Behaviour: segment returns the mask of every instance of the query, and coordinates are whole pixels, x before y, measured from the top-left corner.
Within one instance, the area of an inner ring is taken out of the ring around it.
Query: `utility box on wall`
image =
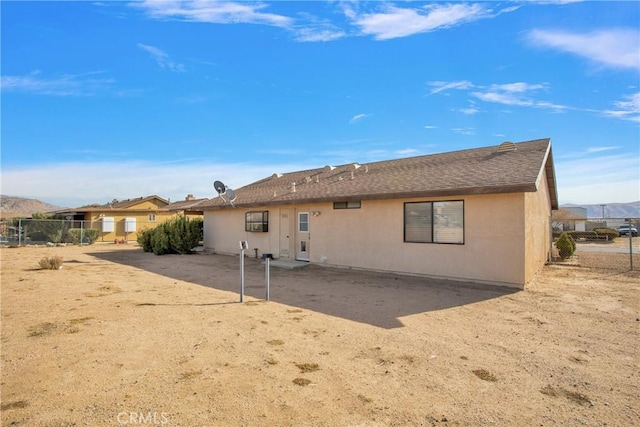
[[[127,233],[136,232],[136,218],[126,218],[125,221],[125,232]]]
[[[102,220],[102,232],[105,233],[113,232],[115,229],[115,221],[113,217],[103,217]]]

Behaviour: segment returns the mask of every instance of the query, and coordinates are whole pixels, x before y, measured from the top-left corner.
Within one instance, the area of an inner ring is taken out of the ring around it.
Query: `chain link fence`
[[[551,262],[557,264],[571,265],[591,268],[615,270],[620,272],[633,270],[640,271],[640,239],[637,234],[640,223],[640,218],[610,218],[602,219],[565,218],[551,220],[553,238]],[[569,257],[563,257],[557,245],[558,238],[564,231],[575,241],[575,252]]]
[[[125,220],[115,223],[111,230],[105,230],[101,221],[46,219],[11,219],[0,222],[0,246],[48,245],[72,244],[81,245],[91,244],[96,242],[123,243],[135,243],[137,238],[137,232],[129,230],[125,225]],[[158,223],[146,223],[138,221],[134,230],[138,231],[148,228],[154,228]]]
[[[89,244],[93,243],[100,237],[101,231],[98,227],[92,225],[90,221],[75,221],[48,219],[14,219],[1,222],[0,228],[0,244],[14,246],[49,244]]]

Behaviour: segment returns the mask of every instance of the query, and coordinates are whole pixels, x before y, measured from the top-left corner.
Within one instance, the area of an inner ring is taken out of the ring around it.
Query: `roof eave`
[[[220,210],[228,208],[250,208],[270,206],[280,206],[321,203],[341,201],[386,200],[397,199],[407,199],[425,197],[436,197],[459,196],[480,195],[533,192],[537,190],[535,183],[520,184],[486,187],[471,187],[455,189],[447,189],[424,191],[401,192],[389,193],[375,193],[345,196],[336,196],[301,198],[286,200],[278,199],[274,200],[258,201],[246,203],[236,203],[232,206],[228,204],[202,207],[202,211],[207,211]]]
[[[559,208],[557,185],[555,174],[555,168],[552,153],[552,149],[550,139],[547,148],[536,182],[536,188],[539,188],[543,174],[545,171],[547,189],[549,194],[551,210],[558,210]]]

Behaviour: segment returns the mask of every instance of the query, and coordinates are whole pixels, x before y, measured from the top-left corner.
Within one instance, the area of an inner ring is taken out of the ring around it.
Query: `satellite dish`
[[[236,199],[236,195],[234,190],[229,188],[227,188],[226,192],[230,203],[233,204],[233,203]]]
[[[224,195],[226,192],[226,186],[220,181],[215,181],[213,185],[219,195]]]

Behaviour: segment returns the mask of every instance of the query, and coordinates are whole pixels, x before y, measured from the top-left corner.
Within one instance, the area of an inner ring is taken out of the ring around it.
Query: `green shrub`
[[[563,259],[567,259],[571,257],[575,252],[576,248],[576,244],[573,238],[568,233],[564,232],[560,236],[556,242],[556,248],[558,249],[560,257]]]
[[[88,229],[72,228],[67,231],[67,235],[65,239],[68,243],[79,244],[93,244],[98,238],[100,234],[100,230],[96,229]]]
[[[596,233],[603,238],[605,238],[608,240],[613,240],[617,237],[619,237],[619,233],[615,230],[611,228],[595,228],[594,231]]]
[[[165,223],[166,230],[169,236],[170,247],[174,251],[180,254],[189,254],[200,242],[202,234],[202,219],[195,219],[189,220],[187,217],[179,216],[170,220]]]
[[[139,232],[138,231],[137,240],[138,244],[142,247],[145,252],[152,252],[153,250],[151,239],[154,231],[153,229],[145,229]]]
[[[156,255],[163,255],[172,252],[170,247],[169,236],[165,229],[164,224],[159,224],[153,231],[151,238],[151,242],[152,252]]]
[[[199,243],[202,238],[203,221],[200,219],[189,219],[183,216],[178,216],[158,225],[156,228],[139,232],[137,240],[142,247],[144,251],[160,255],[171,253],[184,254],[189,254]]]
[[[566,232],[574,241],[579,240],[599,240],[601,239],[596,232],[592,231],[568,231]]]

